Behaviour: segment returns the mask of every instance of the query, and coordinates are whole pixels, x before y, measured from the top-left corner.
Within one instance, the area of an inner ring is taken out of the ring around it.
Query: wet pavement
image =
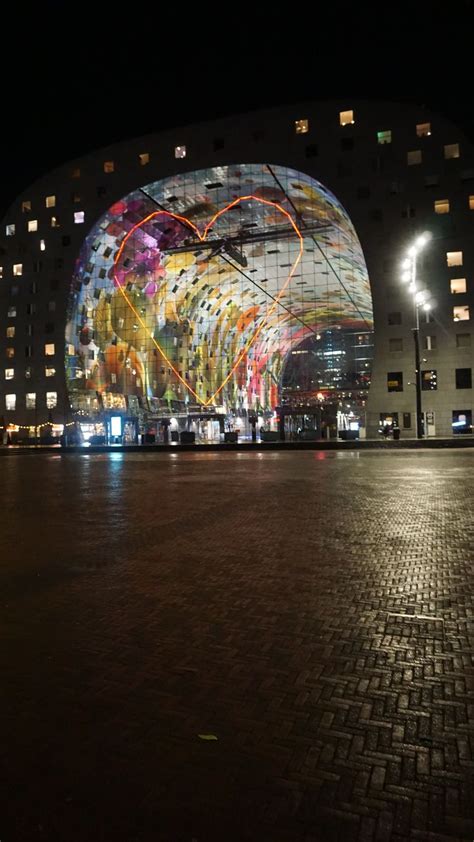
[[[0,461],[2,504],[0,512],[0,741],[0,841],[119,842],[325,842],[329,840],[470,840],[474,838],[473,489],[474,450],[398,452],[394,450],[129,454],[5,454]]]

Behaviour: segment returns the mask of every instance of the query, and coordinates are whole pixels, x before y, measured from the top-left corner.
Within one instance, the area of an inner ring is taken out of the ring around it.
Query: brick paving
[[[1,459],[0,562],[0,741],[0,842],[113,842],[299,842],[474,839],[474,790],[473,537],[474,451],[441,452],[294,452],[200,454],[8,455]]]

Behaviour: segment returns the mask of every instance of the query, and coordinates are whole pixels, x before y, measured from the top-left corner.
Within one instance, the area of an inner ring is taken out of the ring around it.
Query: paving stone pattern
[[[1,460],[0,559],[0,842],[222,842],[443,841],[474,839],[473,517],[474,451],[453,451],[67,455],[6,456]]]

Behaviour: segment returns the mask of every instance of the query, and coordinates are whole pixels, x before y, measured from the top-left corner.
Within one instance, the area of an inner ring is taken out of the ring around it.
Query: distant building
[[[252,426],[300,437],[307,434],[376,436],[386,422],[400,427],[402,436],[415,436],[414,306],[400,278],[403,253],[418,234],[429,230],[433,238],[418,260],[419,283],[429,289],[434,309],[421,312],[422,407],[427,435],[472,432],[472,358],[474,174],[474,150],[459,130],[440,116],[415,107],[366,102],[312,103],[217,120],[123,142],[70,162],[37,181],[13,203],[2,222],[0,232],[0,328],[3,362],[0,372],[0,422],[17,440],[74,429],[84,438],[135,440],[140,433],[159,439],[189,429],[202,439],[217,439],[227,429],[250,435]]]

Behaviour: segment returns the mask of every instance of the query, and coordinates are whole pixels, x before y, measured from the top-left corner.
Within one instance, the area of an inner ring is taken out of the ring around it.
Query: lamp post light
[[[426,232],[417,238],[414,244],[408,249],[406,258],[402,262],[402,270],[401,281],[408,284],[408,290],[412,293],[414,306],[415,320],[415,325],[413,329],[415,356],[416,415],[416,434],[418,439],[423,438],[422,400],[421,399],[422,385],[420,359],[419,334],[419,311],[421,307],[425,312],[429,312],[432,308],[429,291],[425,289],[420,289],[417,274],[417,259],[420,252],[427,244],[432,236],[430,232]]]

